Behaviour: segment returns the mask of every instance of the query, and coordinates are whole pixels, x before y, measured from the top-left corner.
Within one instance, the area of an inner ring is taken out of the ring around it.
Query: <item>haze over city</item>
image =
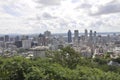
[[[68,31],[69,29],[73,30],[77,29],[81,32],[83,32],[85,28],[86,29],[90,30],[91,29],[98,32],[119,32],[120,30],[120,1],[118,0],[0,0],[0,34],[5,34],[14,33],[25,34],[38,33],[42,33],[47,30],[51,31],[53,33],[64,33]]]

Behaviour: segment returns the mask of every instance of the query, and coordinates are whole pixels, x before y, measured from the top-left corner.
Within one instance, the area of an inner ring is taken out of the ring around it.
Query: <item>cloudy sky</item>
[[[70,28],[73,32],[73,30],[77,29],[81,32],[83,32],[85,28],[86,29],[91,30],[89,29],[95,30],[99,32],[119,32],[120,30],[120,1],[118,0],[0,0],[0,32],[1,34],[8,33],[16,33],[27,34],[38,33],[42,33],[47,30],[51,31],[53,33],[64,33],[68,31]]]

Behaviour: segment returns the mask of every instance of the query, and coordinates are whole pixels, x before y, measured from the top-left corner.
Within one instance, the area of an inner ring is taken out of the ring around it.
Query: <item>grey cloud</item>
[[[57,19],[59,17],[53,16],[47,12],[43,12],[42,14],[36,14],[36,16],[31,18],[28,18],[29,21],[35,21],[44,20]]]
[[[67,22],[60,22],[61,29],[62,28],[63,28],[67,26],[68,25]]]
[[[108,2],[105,6],[101,6],[98,8],[98,12],[97,12],[91,15],[101,15],[105,14],[118,13],[120,12],[120,1],[119,3],[116,1],[117,2],[113,1],[109,3]]]
[[[85,4],[83,4],[79,7],[84,8],[88,8],[92,7],[92,5],[84,3]]]
[[[36,0],[36,3],[40,3],[40,4],[48,6],[55,5],[60,5],[61,1],[62,0]]]
[[[77,7],[78,8],[91,8],[93,6],[87,3],[84,3]]]
[[[42,15],[43,18],[46,19],[56,19],[58,17],[55,17],[50,14],[46,12],[45,11]]]
[[[72,3],[76,3],[80,1],[78,0],[71,0]]]
[[[44,12],[46,13],[43,13],[42,17],[43,15],[43,18],[50,19],[53,17],[48,13]]]

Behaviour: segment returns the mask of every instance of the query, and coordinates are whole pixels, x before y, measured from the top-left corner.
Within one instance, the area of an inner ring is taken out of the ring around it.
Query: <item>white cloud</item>
[[[49,30],[55,33],[67,32],[68,29],[74,30],[75,29],[81,30],[79,31],[82,32],[87,28],[88,29],[92,29],[98,31],[107,31],[107,30],[111,32],[112,31],[116,31],[120,30],[120,26],[119,28],[120,22],[120,16],[119,12],[120,6],[119,8],[119,3],[115,1],[111,2],[113,0],[0,0],[1,1],[0,6],[0,33],[21,33],[25,34],[30,33],[38,33],[46,31],[44,30]],[[92,16],[88,14],[90,13],[93,15],[98,15],[96,16]],[[110,13],[115,13],[113,14],[108,14]],[[102,15],[102,14],[106,14],[107,15]]]

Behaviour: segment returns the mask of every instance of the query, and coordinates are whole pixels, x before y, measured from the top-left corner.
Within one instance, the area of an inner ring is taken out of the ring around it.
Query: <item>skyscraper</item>
[[[97,32],[95,30],[94,33],[93,39],[94,45],[96,44],[97,40],[96,41],[97,37]]]
[[[22,38],[22,40],[28,40],[29,38],[29,36],[25,35],[23,35]]]
[[[74,40],[76,41],[77,40],[78,42],[79,35],[79,31],[78,30],[74,30]]]
[[[10,41],[9,40],[9,35],[5,35],[4,40],[6,42]]]
[[[93,39],[93,33],[91,29],[89,35],[89,40],[92,41]]]
[[[41,46],[45,46],[46,44],[46,39],[44,35],[42,34],[40,34],[38,38],[38,45]]]
[[[44,34],[45,38],[46,42],[45,40],[45,45],[47,45],[51,44],[52,35],[50,31],[45,31]]]
[[[97,32],[95,30],[94,33],[94,37],[96,37]]]
[[[74,46],[78,46],[79,42],[79,31],[78,30],[74,30]]]
[[[72,34],[70,30],[68,32],[68,43],[71,43],[72,41]]]
[[[86,28],[85,30],[85,39],[87,42],[88,38],[88,32]]]
[[[45,31],[44,34],[45,37],[50,38],[51,36],[51,32],[49,31]]]

